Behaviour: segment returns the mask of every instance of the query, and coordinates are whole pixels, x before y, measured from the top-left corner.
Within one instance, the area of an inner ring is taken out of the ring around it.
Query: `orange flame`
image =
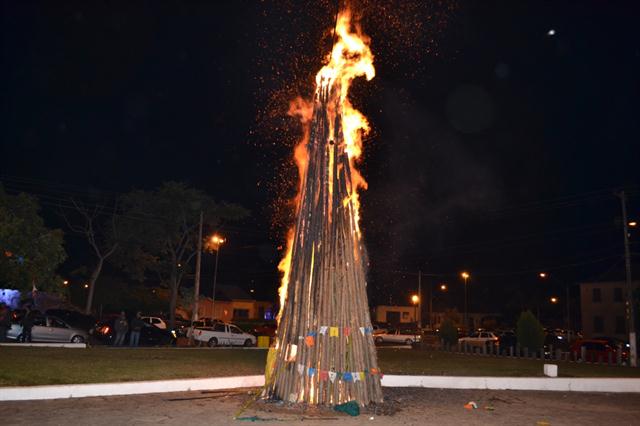
[[[353,79],[363,76],[368,80],[372,79],[375,75],[369,37],[363,34],[359,25],[352,22],[351,10],[346,9],[338,14],[335,31],[335,42],[331,51],[326,58],[326,63],[316,75],[316,100],[321,91],[328,91],[338,106],[337,110],[331,111],[334,119],[337,113],[341,117],[344,144],[343,150],[348,154],[351,171],[351,185],[348,197],[342,202],[345,208],[351,208],[355,221],[353,232],[360,238],[359,219],[359,198],[357,190],[361,188],[366,189],[368,184],[355,167],[355,162],[362,154],[362,136],[370,132],[370,126],[364,115],[353,107],[348,98],[348,91]],[[308,160],[307,146],[310,125],[313,115],[313,103],[307,102],[301,98],[297,98],[290,103],[289,115],[298,117],[304,126],[304,135],[293,152],[299,173],[299,189],[294,201],[297,211],[299,211],[301,191],[303,187]],[[287,236],[286,252],[278,267],[283,274],[279,290],[280,304],[279,321],[284,307],[289,280],[295,229],[291,228]],[[331,118],[330,123],[336,122]]]

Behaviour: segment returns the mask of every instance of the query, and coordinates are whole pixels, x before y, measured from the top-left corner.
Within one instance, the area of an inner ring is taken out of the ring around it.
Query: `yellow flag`
[[[337,327],[330,327],[330,337],[338,337],[339,335],[339,328]]]

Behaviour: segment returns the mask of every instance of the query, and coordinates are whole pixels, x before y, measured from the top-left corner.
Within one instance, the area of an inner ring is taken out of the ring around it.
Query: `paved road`
[[[247,409],[242,415],[271,419],[258,424],[302,423],[306,425],[352,425],[361,424],[390,426],[403,425],[546,425],[599,425],[606,424],[625,425],[640,424],[640,394],[603,394],[513,391],[407,389],[384,389],[393,414],[381,415],[365,413],[357,417],[344,417],[331,413],[324,414],[324,419],[315,419],[309,415],[284,413],[277,409],[270,412],[255,406]],[[145,425],[149,424],[172,425],[240,425],[246,423],[232,419],[243,404],[251,399],[248,393],[231,392],[195,392],[119,397],[107,397],[28,402],[0,402],[0,423],[12,425]],[[475,401],[479,408],[475,410],[466,410],[462,406],[469,401]]]

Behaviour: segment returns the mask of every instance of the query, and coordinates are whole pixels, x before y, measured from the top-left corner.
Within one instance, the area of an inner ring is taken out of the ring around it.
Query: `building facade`
[[[608,281],[604,282],[589,282],[580,284],[580,293],[582,328],[583,337],[589,338],[603,336],[612,337],[624,340],[628,339],[628,322],[626,306],[627,296],[626,282],[622,281]],[[633,284],[633,289],[638,288],[640,282],[636,281]]]
[[[402,306],[380,305],[373,309],[372,321],[374,322],[394,324],[411,323],[415,323],[419,317],[419,310],[417,306]]]
[[[198,318],[214,318],[225,322],[249,320],[270,320],[275,319],[274,304],[268,301],[259,301],[254,299],[243,290],[235,286],[225,286],[221,285],[216,291],[216,298],[214,302],[211,297],[201,296],[199,300],[198,313]],[[190,307],[182,307],[177,310],[184,318],[191,318],[191,311]]]

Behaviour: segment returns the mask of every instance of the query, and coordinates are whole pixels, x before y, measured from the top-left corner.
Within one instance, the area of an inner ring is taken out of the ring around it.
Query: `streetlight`
[[[215,261],[214,275],[213,286],[212,301],[211,316],[212,322],[214,318],[215,295],[217,280],[218,260],[220,249],[222,244],[226,242],[226,240],[220,236],[215,234],[210,238],[208,246],[210,250],[214,250],[216,252]]]
[[[446,289],[448,289],[446,284],[441,284],[440,286],[440,290],[444,292],[448,290]]]
[[[464,322],[463,327],[466,328],[468,327],[468,313],[467,294],[467,284],[469,277],[470,279],[470,275],[468,272],[464,271],[460,274],[464,281]]]
[[[547,278],[547,273],[545,272],[541,272],[538,274],[540,278],[544,279]]]
[[[635,221],[630,221],[629,223],[628,221],[628,226],[631,227],[635,227],[637,226],[637,222]]]
[[[550,298],[550,302],[553,304],[554,304],[558,303],[559,299],[558,298],[553,296],[553,297]]]
[[[416,322],[416,326],[417,324],[417,308],[419,301],[420,303],[420,298],[418,295],[414,294],[413,296],[412,294],[411,300],[414,305],[414,319]],[[416,334],[414,334],[414,342],[418,341],[417,340],[417,326],[416,329]]]

